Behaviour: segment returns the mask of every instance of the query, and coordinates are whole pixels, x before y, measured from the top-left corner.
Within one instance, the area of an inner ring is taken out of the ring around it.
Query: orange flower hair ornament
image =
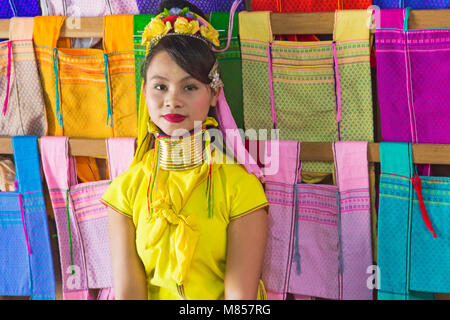
[[[164,12],[151,19],[150,23],[146,27],[143,33],[141,44],[147,46],[147,53],[165,36],[181,35],[193,37],[201,40],[210,45],[218,47],[220,45],[219,38],[219,32],[208,22],[198,15],[192,12],[187,7],[183,9],[173,8],[170,11],[164,8]],[[218,69],[219,65],[217,59],[209,74],[209,78],[211,79],[210,87],[215,90],[223,86]]]
[[[173,35],[185,35],[194,37],[206,41],[214,46],[218,47],[220,45],[219,38],[219,32],[208,22],[198,15],[192,12],[187,7],[183,9],[175,8],[169,10],[165,9],[164,12],[151,19],[150,23],[146,27],[142,36],[142,45],[147,45],[149,50],[157,44],[162,37]]]

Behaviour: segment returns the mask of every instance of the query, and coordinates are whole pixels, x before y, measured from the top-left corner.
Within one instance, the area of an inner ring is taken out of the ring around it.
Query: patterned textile
[[[440,177],[420,177],[416,175],[412,161],[411,143],[380,143],[381,166],[378,237],[378,262],[380,274],[380,287],[378,295],[379,299],[433,299],[433,292],[450,293],[450,279],[448,273],[450,266],[450,244],[448,240],[450,220],[448,213],[448,208],[450,204],[450,178]]]
[[[376,10],[376,35],[375,39],[377,62],[378,93],[379,97],[381,122],[382,140],[387,141],[422,143],[438,143],[446,144],[450,143],[450,115],[448,109],[450,98],[450,37],[450,30],[441,29],[425,30],[406,30],[409,11],[402,9]]]
[[[157,14],[157,9],[160,1],[156,0],[136,0],[140,15],[141,14]]]
[[[56,298],[54,274],[44,197],[42,189],[37,137],[27,136],[29,137],[12,137],[16,171],[17,190],[13,192],[0,192],[0,251],[0,296],[30,296],[34,299],[49,299],[53,300]]]
[[[266,10],[274,12],[306,12],[329,11],[341,10],[356,9],[365,9],[372,4],[372,0],[303,0],[299,1],[287,0],[251,0],[253,11],[266,11]]]
[[[8,19],[12,17],[32,17],[36,16],[41,15],[41,11],[39,7],[39,0],[0,0],[0,19]]]
[[[238,21],[238,14],[235,14],[233,22],[233,30],[229,48],[224,52],[218,52],[216,55],[220,65],[220,72],[224,85],[224,92],[235,120],[238,127],[244,129],[243,103],[242,80],[242,67],[240,45],[238,37],[238,32],[239,28]],[[222,12],[212,12],[210,16],[211,25],[219,31],[219,37],[221,44],[220,48],[225,48],[228,40],[229,22],[230,14]]]
[[[44,16],[56,16],[54,15],[72,17],[86,17],[103,16],[111,14],[137,14],[139,13],[136,1],[130,0],[122,1],[124,0],[106,0],[102,1],[80,0],[41,0],[41,6],[42,12]],[[101,46],[101,39],[97,38],[74,38],[67,40],[71,40],[73,48],[89,48],[96,47],[100,44]]]
[[[133,36],[134,49],[135,71],[136,93],[136,110],[140,109],[139,108],[139,100],[143,79],[141,75],[141,70],[143,65],[145,61],[146,53],[146,47],[141,44],[142,35],[146,26],[155,15],[151,14],[147,15],[135,15],[133,22],[134,27]]]
[[[243,94],[245,128],[270,130],[274,127],[279,128],[279,138],[283,140],[292,140],[322,142],[342,140],[373,141],[373,120],[370,60],[369,30],[365,25],[369,16],[365,11],[346,10],[336,12],[336,22],[334,36],[335,41],[320,41],[312,43],[279,41],[274,41],[268,12],[240,12],[239,20],[242,60]],[[331,172],[332,167],[325,163],[309,163],[303,165],[303,171],[322,172]]]
[[[157,14],[158,7],[160,0],[106,0],[102,1],[80,0],[43,0],[41,3],[42,12],[46,15],[87,16],[102,16],[108,14]],[[199,8],[204,14],[208,14],[212,12],[228,12],[230,9],[234,0],[190,0],[191,3]],[[238,8],[238,11],[245,10],[243,1]]]
[[[322,185],[302,184],[300,180],[300,155],[301,143],[293,141],[281,141],[278,150],[268,141],[265,148],[270,150],[271,159],[279,158],[279,170],[275,175],[265,175],[265,185],[266,195],[269,201],[269,237],[267,242],[263,272],[263,280],[268,291],[268,296],[286,296],[287,293],[331,299],[372,299],[372,291],[368,289],[366,284],[367,278],[366,270],[372,264],[369,187],[367,156],[367,142],[337,142],[334,146],[336,166],[337,185]]]
[[[413,9],[439,9],[450,8],[450,0],[374,0],[373,3],[378,6],[382,9],[386,9],[403,8],[410,7]]]
[[[0,95],[1,109],[4,111],[0,115],[0,135],[12,136],[19,135],[30,135],[41,136],[46,134],[47,128],[44,100],[34,53],[32,38],[33,28],[33,18],[12,18],[10,22],[11,37],[9,41],[0,42]]]
[[[103,44],[104,50],[92,49],[69,49],[56,47],[59,36],[65,17],[54,16],[50,17],[36,17],[34,25],[34,42],[43,89],[50,135],[90,138],[132,137],[137,135],[137,124],[135,86],[135,77],[132,36],[132,15],[109,15],[104,17],[104,33]]]
[[[72,17],[73,16],[83,17],[84,16],[91,17],[98,16],[102,16],[110,14],[139,14],[138,7],[136,1],[130,0],[105,0],[101,1],[81,0],[41,0],[41,6],[43,15],[51,16],[55,15]]]
[[[196,6],[205,14],[209,14],[212,12],[229,12],[234,0],[189,0],[190,3]],[[157,0],[137,0],[137,4],[139,9],[140,14],[158,14],[158,6],[161,1]],[[238,11],[244,10],[244,1],[238,6]]]
[[[43,166],[49,190],[57,227],[63,282],[63,293],[64,299],[112,299],[112,275],[110,261],[107,210],[99,200],[110,184],[110,180],[78,184],[75,169],[75,159],[68,154],[68,137],[42,137],[41,142],[41,150]],[[126,170],[134,154],[134,138],[113,138],[108,140],[107,145],[111,179],[115,179],[116,175]],[[102,289],[96,295],[91,289]]]

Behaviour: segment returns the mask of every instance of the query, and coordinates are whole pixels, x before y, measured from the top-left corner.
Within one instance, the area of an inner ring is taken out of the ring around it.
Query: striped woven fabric
[[[366,9],[372,4],[371,0],[300,0],[252,0],[252,9],[261,11],[263,10],[267,10],[275,12],[307,12],[330,11],[340,10],[359,9]]]
[[[286,297],[288,293],[305,298],[305,296],[333,299],[373,299],[372,291],[367,288],[367,268],[372,265],[370,215],[370,202],[367,157],[367,142],[338,142],[334,144],[337,181],[337,185],[328,185],[302,184],[299,175],[301,169],[300,152],[301,145],[294,141],[281,141],[280,146],[280,171],[276,174],[265,177],[265,192],[270,205],[269,224],[269,236],[267,244],[263,272],[263,279],[270,296]],[[353,176],[347,174],[349,168],[353,168]]]
[[[135,106],[135,76],[132,38],[132,16],[117,15],[104,17],[105,34],[104,39],[104,50],[92,49],[77,49],[61,48],[57,46],[59,33],[65,17],[39,17],[35,19],[34,34],[35,49],[43,88],[45,93],[45,102],[47,114],[49,135],[91,138],[126,137],[132,137],[137,135],[137,116]]]
[[[39,5],[39,0],[0,0],[0,19],[8,19],[14,17],[32,17],[41,15],[41,11]]]
[[[142,35],[146,26],[155,15],[153,14],[149,14],[147,15],[135,15],[133,19],[133,41],[134,49],[135,71],[136,95],[136,110],[140,109],[139,108],[139,103],[140,95],[143,79],[141,75],[141,70],[144,63],[147,52],[146,51],[146,47],[143,45],[141,45]]]
[[[368,29],[364,26],[365,12],[349,11],[336,13],[335,41],[323,41],[311,43],[282,41],[274,41],[267,12],[240,13],[240,26],[244,95],[244,114],[245,128],[270,130],[275,126],[279,131],[279,139],[284,140],[292,140],[317,142],[346,141],[373,141],[373,119],[370,62],[370,50]],[[312,172],[332,172],[331,164],[317,163],[304,163],[302,170]],[[343,27],[346,23],[354,27],[346,29]],[[368,30],[360,33],[354,30]]]
[[[41,174],[37,142],[37,137],[28,136],[24,137],[13,137],[12,141],[16,172],[16,192],[0,192],[0,244],[0,263],[1,267],[0,278],[0,296],[29,296],[33,299],[56,299],[56,291],[53,264],[47,220],[47,215],[41,181]]]
[[[64,137],[43,137],[41,143],[41,149],[44,171],[46,176],[58,231],[58,237],[63,278],[63,291],[64,299],[112,299],[112,276],[109,246],[108,225],[108,209],[99,201],[112,180],[106,180],[77,184],[74,158],[68,155],[68,139]],[[134,153],[134,138],[111,138],[107,142],[109,171],[112,179],[128,168]],[[96,293],[91,289],[102,289]]]
[[[448,240],[449,234],[450,217],[448,209],[450,204],[450,177],[427,177],[414,175],[415,170],[412,161],[411,143],[389,143],[380,144],[381,168],[380,185],[378,248],[378,264],[380,272],[380,286],[378,296],[381,300],[401,299],[405,300],[422,299],[433,299],[435,292],[450,293],[450,281],[448,273],[450,266],[450,244]]]
[[[413,9],[446,9],[450,8],[450,0],[374,0],[373,3],[382,9],[406,8],[409,7]]]
[[[41,136],[46,134],[47,128],[44,100],[36,62],[32,39],[33,27],[33,19],[29,18],[15,18],[10,21],[11,36],[11,40],[0,43],[0,97],[2,113],[0,117],[0,135],[11,136],[22,135]]]

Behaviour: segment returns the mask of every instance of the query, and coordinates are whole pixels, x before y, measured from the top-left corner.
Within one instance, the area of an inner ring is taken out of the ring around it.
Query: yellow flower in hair
[[[161,19],[157,19],[153,18],[149,24],[146,27],[142,36],[142,45],[149,43],[153,38],[167,34],[172,28],[172,26],[170,22],[168,20],[165,24]]]
[[[202,25],[200,28],[200,31],[203,37],[207,38],[210,41],[216,46],[218,46],[220,45],[219,38],[219,33],[216,29],[212,28],[206,27]]]
[[[200,30],[199,23],[197,20],[193,20],[189,22],[188,21],[187,19],[183,17],[178,17],[174,24],[174,29],[176,33],[184,33],[195,34]]]

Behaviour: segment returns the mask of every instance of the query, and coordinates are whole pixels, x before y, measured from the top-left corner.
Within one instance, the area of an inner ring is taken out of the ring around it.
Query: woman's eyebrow
[[[154,75],[156,76],[152,76],[151,79],[151,80],[156,79],[160,79],[165,80],[169,81],[167,80],[170,80],[164,77],[159,75]]]
[[[171,80],[163,76],[159,75],[155,75],[151,77],[150,80],[156,79],[167,80],[165,81],[169,81]],[[190,75],[189,75],[185,77],[180,80],[179,81],[179,82],[183,82],[187,80],[194,79],[194,77]]]

